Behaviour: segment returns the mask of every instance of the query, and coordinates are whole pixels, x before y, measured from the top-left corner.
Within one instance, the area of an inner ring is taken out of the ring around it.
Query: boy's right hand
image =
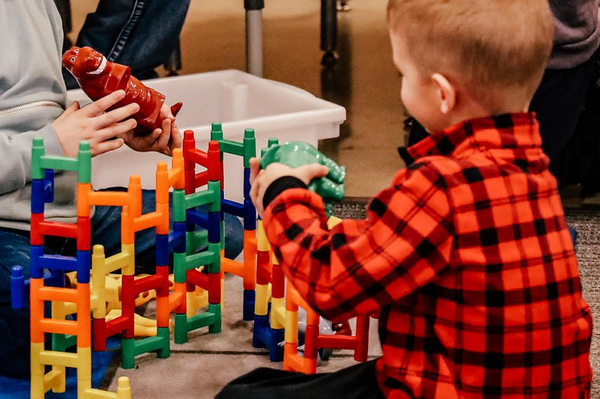
[[[92,157],[114,150],[122,146],[124,142],[122,138],[112,139],[134,129],[138,123],[130,117],[138,112],[140,107],[135,103],[106,112],[106,110],[124,98],[126,93],[122,90],[118,90],[82,108],[81,109],[77,100],[67,108],[64,113],[51,124],[58,138],[63,155],[67,157],[77,157],[80,141],[89,140]]]

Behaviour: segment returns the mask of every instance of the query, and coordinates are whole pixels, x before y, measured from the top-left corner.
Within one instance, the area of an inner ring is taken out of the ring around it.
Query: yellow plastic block
[[[271,327],[275,329],[280,329],[286,327],[286,318],[284,298],[271,298]]]
[[[264,316],[268,314],[269,289],[269,285],[257,284],[255,290],[256,290],[255,305],[255,314],[260,316]]]
[[[203,308],[208,306],[208,292],[200,287],[196,287],[196,290],[193,292],[187,292],[186,299],[186,309],[187,317],[189,318],[195,315],[199,309]],[[203,268],[199,268],[200,271]]]
[[[298,339],[298,313],[296,310],[295,312],[287,311],[285,329],[285,343],[297,343]]]
[[[117,395],[118,399],[131,399],[131,389],[129,379],[126,377],[119,377],[118,382]]]
[[[61,366],[65,367],[78,368],[79,362],[79,358],[77,354],[69,353],[54,351],[49,351],[43,350],[39,355],[39,359],[42,364],[51,365]]]
[[[257,250],[262,252],[266,252],[270,250],[270,245],[267,238],[266,233],[264,229],[263,222],[262,220],[258,220],[257,223]]]
[[[334,216],[332,216],[328,219],[327,224],[329,230],[330,228],[330,230],[337,225],[342,222],[342,219],[340,219]]]
[[[77,364],[78,372],[77,370],[78,379],[87,380],[91,380],[92,373],[91,370],[91,347],[84,348],[78,347],[77,350],[78,350],[77,354],[78,358],[77,360]]]
[[[52,389],[54,393],[64,393],[66,389],[66,381],[65,377],[64,368],[54,368],[44,376],[44,389],[46,392]]]

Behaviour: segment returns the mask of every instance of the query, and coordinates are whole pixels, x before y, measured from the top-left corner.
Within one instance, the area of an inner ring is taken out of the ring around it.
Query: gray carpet
[[[225,308],[223,312],[223,331],[219,335],[208,334],[204,329],[191,334],[189,342],[183,345],[172,345],[170,359],[157,359],[154,354],[142,355],[136,359],[136,370],[124,370],[118,367],[119,359],[118,354],[102,385],[112,391],[116,391],[116,378],[120,376],[128,376],[131,380],[133,394],[135,398],[153,398],[176,397],[180,399],[211,399],[229,381],[258,367],[281,368],[281,363],[271,363],[265,350],[252,348],[252,323],[242,321],[241,314],[242,283],[240,278],[228,276],[225,283]],[[579,231],[577,250],[585,297],[593,311],[595,325],[599,325],[600,303],[600,288],[597,283],[600,276],[600,237],[595,231],[600,222],[600,212],[584,211],[571,211],[567,213],[567,223]],[[366,199],[347,200],[335,208],[334,215],[343,218],[364,218]],[[336,351],[331,359],[319,367],[319,372],[331,372],[355,363],[349,351]],[[593,337],[591,359],[596,381],[600,374],[599,335],[596,330]],[[376,331],[377,325],[376,320],[371,320],[369,357],[373,358],[381,355],[381,351]],[[592,399],[600,399],[600,390],[593,387]],[[145,313],[151,317],[154,309],[150,305]]]

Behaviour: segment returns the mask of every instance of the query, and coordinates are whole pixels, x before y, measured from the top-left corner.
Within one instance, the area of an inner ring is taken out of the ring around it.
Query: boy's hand
[[[113,139],[118,136],[132,130],[138,125],[134,119],[126,119],[137,113],[140,108],[138,104],[132,104],[103,113],[109,108],[117,103],[125,97],[125,91],[118,90],[82,108],[81,109],[77,100],[67,108],[64,113],[51,124],[57,136],[63,155],[69,157],[77,157],[80,140],[89,140],[92,156],[94,156],[117,149],[125,142],[121,138]]]
[[[136,135],[132,130],[121,134],[120,136],[130,148],[136,151],[144,152],[153,151],[159,152],[172,157],[172,153],[175,148],[180,148],[182,144],[182,137],[171,111],[167,105],[163,105],[161,109],[161,115],[164,119],[162,123],[162,128],[156,129],[150,134],[143,136]]]
[[[250,179],[251,187],[250,195],[260,217],[264,215],[263,202],[264,195],[269,185],[279,178],[285,176],[292,176],[301,180],[308,185],[312,179],[323,177],[329,173],[329,169],[325,166],[318,164],[303,165],[297,168],[291,168],[280,163],[273,163],[268,165],[266,169],[260,170],[260,164],[258,159],[254,158],[250,159],[251,169]]]

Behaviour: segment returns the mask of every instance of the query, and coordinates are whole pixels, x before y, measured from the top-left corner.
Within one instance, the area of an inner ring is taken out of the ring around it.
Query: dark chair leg
[[[327,66],[332,66],[336,64],[338,59],[338,56],[336,52],[337,48],[337,0],[321,0],[321,50],[325,52],[322,59],[322,65]]]
[[[179,37],[173,50],[164,64],[164,68],[168,71],[168,76],[178,76],[178,72],[182,69],[181,47]]]
[[[350,11],[352,8],[349,3],[351,2],[348,0],[337,0],[337,11],[343,12]]]

